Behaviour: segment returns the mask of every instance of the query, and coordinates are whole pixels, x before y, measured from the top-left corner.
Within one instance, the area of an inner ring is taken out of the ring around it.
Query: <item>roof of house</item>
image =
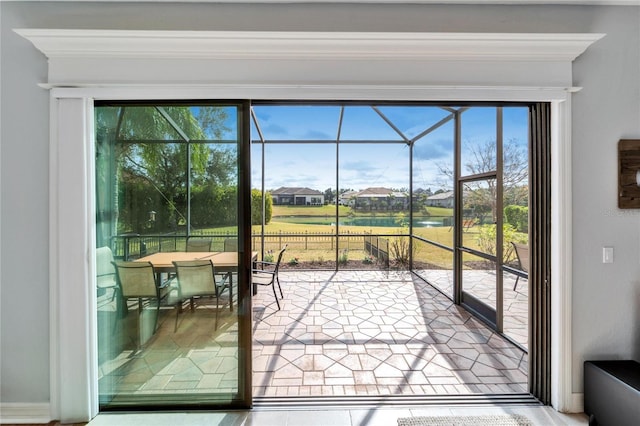
[[[391,189],[382,187],[370,187],[358,192],[357,194],[353,194],[357,197],[367,197],[371,198],[382,197],[391,197],[389,196],[398,197],[406,197],[407,195],[406,193],[395,191]]]
[[[446,191],[441,193],[440,193],[432,195],[433,196],[428,197],[428,200],[442,200],[451,198],[454,196],[454,192],[452,191]]]
[[[273,195],[322,195],[324,194],[320,191],[304,187],[281,187],[277,189],[270,192]]]
[[[339,194],[340,198],[347,198],[352,197],[358,194],[358,191],[346,191],[346,192]]]

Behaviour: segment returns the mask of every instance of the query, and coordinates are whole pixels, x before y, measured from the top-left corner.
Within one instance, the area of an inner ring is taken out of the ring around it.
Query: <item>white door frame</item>
[[[30,41],[49,58],[49,77],[41,86],[51,90],[50,222],[51,354],[51,418],[66,421],[88,421],[98,413],[97,362],[94,255],[95,236],[93,117],[93,101],[129,99],[246,99],[479,101],[550,102],[552,106],[552,286],[552,406],[562,412],[581,411],[579,395],[572,394],[571,309],[571,96],[571,62],[602,34],[321,33],[301,33],[51,30],[15,30]]]

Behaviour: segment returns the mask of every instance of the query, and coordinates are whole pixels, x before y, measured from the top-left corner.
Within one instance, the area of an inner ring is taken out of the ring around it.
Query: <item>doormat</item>
[[[535,426],[526,416],[515,414],[506,414],[504,415],[490,415],[468,416],[422,416],[416,417],[398,418],[397,422],[398,426]]]

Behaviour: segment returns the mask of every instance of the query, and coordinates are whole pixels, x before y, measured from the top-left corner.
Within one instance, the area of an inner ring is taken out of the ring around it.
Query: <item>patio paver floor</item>
[[[287,272],[280,274],[285,299],[280,301],[282,309],[278,311],[271,290],[263,287],[254,299],[254,396],[387,395],[498,394],[527,392],[527,354],[457,306],[428,284],[408,272],[386,271],[321,271]]]
[[[280,274],[284,295],[279,312],[270,288],[262,287],[253,300],[253,384],[254,396],[435,395],[527,393],[527,353],[491,330],[421,279],[407,272],[387,271],[287,271]],[[216,326],[215,299],[200,301],[198,309],[180,314],[178,329],[174,331],[175,311],[170,302],[161,311],[157,332],[151,335],[154,308],[148,309],[139,317],[135,302],[130,305],[130,314],[122,318],[115,318],[115,303],[108,293],[99,299],[98,321],[101,336],[113,344],[113,349],[100,355],[98,374],[102,393],[121,395],[162,395],[168,393],[211,394],[237,391],[238,364],[236,312],[232,313],[222,304]],[[142,335],[146,335],[143,346],[138,346]]]

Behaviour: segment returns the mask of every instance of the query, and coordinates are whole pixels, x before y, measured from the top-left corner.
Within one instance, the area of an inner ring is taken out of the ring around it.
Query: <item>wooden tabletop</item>
[[[224,268],[237,268],[238,264],[238,252],[159,252],[135,260],[139,262],[149,262],[157,269],[174,269],[173,261],[198,260],[212,260],[215,267],[219,269]],[[257,252],[252,252],[252,258],[257,259]]]

